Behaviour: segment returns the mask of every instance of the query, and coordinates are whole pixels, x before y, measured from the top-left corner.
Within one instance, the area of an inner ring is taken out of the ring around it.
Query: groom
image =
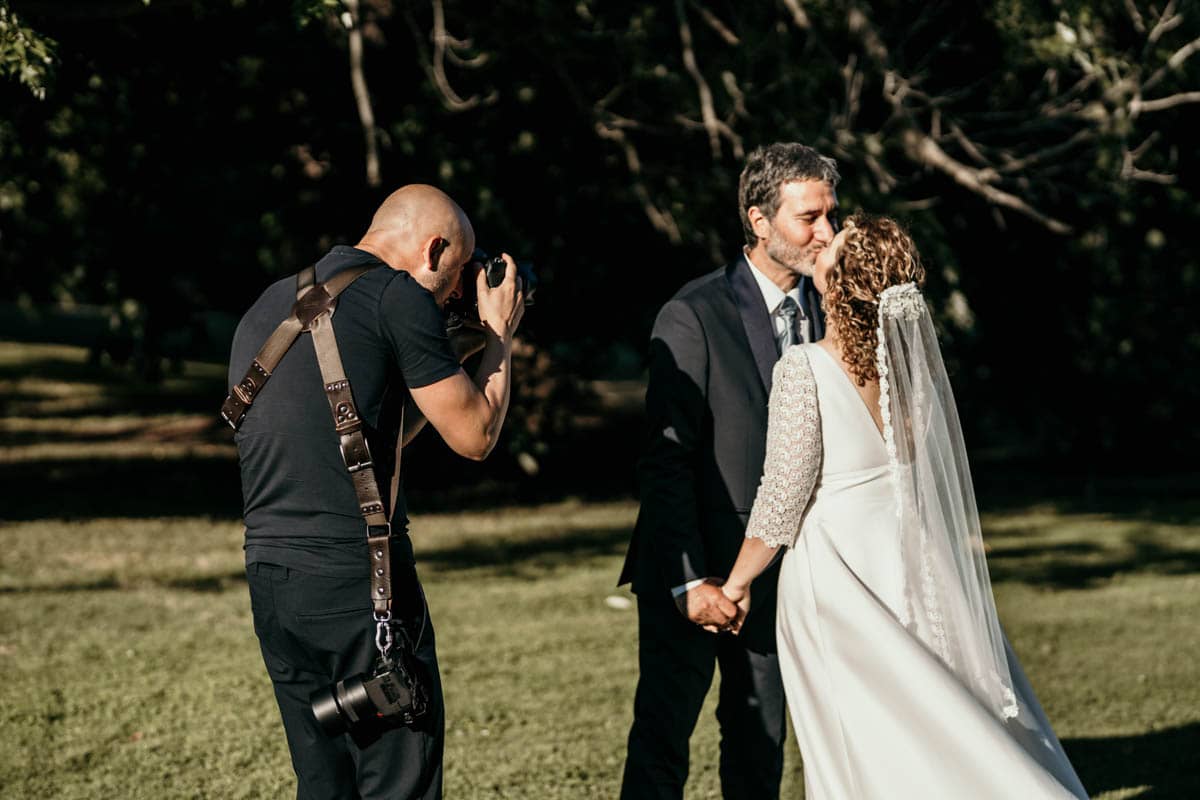
[[[776,143],[751,152],[739,181],[738,197],[746,243],[743,255],[725,267],[688,283],[661,309],[652,332],[646,404],[650,435],[638,468],[641,508],[619,583],[631,582],[638,599],[640,671],[621,798],[682,798],[688,772],[690,738],[718,663],[722,672],[717,717],[721,731],[720,776],[724,798],[778,798],[785,736],[785,705],[774,640],[776,564],[753,583],[754,607],[737,637],[712,632],[729,624],[737,610],[720,591],[715,577],[727,575],[738,553],[763,469],[772,366],[787,346],[821,338],[824,326],[811,277],[815,256],[837,232],[836,164],[813,149],[796,143]]]

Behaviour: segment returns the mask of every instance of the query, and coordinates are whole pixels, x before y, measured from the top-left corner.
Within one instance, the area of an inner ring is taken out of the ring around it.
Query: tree
[[[925,254],[955,376],[976,443],[1028,442],[1040,450],[1129,450],[1145,437],[1126,422],[1138,387],[1161,385],[1168,400],[1145,403],[1144,424],[1166,431],[1176,408],[1200,401],[1200,388],[1178,381],[1179,368],[1200,346],[1184,317],[1161,314],[1164,304],[1196,303],[1196,245],[1164,231],[1187,230],[1199,213],[1190,129],[1196,121],[1200,22],[1194,2],[975,0],[914,5],[890,0],[777,0],[773,3],[498,0],[485,12],[460,0],[295,0],[290,16],[262,1],[112,0],[103,3],[29,2],[25,16],[59,43],[63,63],[46,101],[0,87],[14,113],[0,146],[2,275],[34,303],[66,299],[104,303],[155,339],[190,309],[242,310],[266,281],[361,233],[361,222],[388,187],[418,179],[443,185],[470,210],[484,246],[531,256],[543,274],[542,303],[527,320],[526,335],[570,375],[636,375],[654,310],[684,281],[728,260],[741,246],[733,192],[745,152],[780,138],[806,141],[840,159],[842,206],[896,215],[908,222]]]

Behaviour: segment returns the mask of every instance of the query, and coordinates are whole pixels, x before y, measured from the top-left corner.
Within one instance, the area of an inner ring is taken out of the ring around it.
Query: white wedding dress
[[[862,397],[830,353],[815,343],[790,347],[775,368],[764,476],[746,533],[774,545],[787,545],[779,579],[777,625],[779,660],[789,709],[801,749],[808,800],[863,800],[881,798],[1019,799],[1087,797],[1006,640],[998,634],[1008,661],[1004,714],[979,696],[920,635],[912,617],[914,582],[902,552],[894,460]]]

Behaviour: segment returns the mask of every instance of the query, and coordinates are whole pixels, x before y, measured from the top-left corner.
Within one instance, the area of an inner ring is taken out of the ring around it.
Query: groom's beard
[[[769,240],[766,245],[766,252],[769,257],[786,268],[793,273],[798,275],[811,276],[815,268],[815,259],[820,248],[810,245],[801,247],[793,244],[780,237],[776,237]]]

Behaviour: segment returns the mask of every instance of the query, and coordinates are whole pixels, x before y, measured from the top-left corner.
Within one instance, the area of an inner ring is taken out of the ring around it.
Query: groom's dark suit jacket
[[[646,404],[650,435],[637,470],[641,507],[619,583],[632,582],[635,593],[664,592],[699,577],[726,578],[739,551],[763,469],[772,370],[778,358],[776,338],[761,291],[745,258],[686,284],[661,310],[652,331]],[[749,647],[774,651],[775,567],[764,574],[752,589],[752,610],[741,635]],[[809,324],[809,341],[823,336],[819,299],[807,277],[801,282],[801,298]]]

